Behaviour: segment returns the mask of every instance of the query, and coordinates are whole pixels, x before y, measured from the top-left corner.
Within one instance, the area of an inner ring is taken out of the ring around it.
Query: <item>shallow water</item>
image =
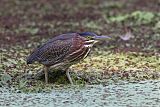
[[[0,91],[0,106],[5,107],[5,106],[16,107],[101,107],[105,106],[110,107],[122,107],[126,106],[133,107],[160,107],[160,80],[155,80],[157,81],[144,81],[137,83],[129,83],[125,82],[121,83],[101,85],[90,85],[86,86],[83,88],[75,88],[77,89],[71,88],[58,90],[54,90],[50,93],[34,93],[30,94],[18,93],[12,93],[8,91],[1,88]]]

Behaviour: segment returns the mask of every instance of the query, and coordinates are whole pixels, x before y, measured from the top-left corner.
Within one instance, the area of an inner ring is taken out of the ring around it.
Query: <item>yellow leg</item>
[[[69,73],[69,68],[66,72],[67,77],[69,81],[71,84],[72,86],[73,84],[73,83]]]
[[[45,81],[47,85],[48,83],[48,67],[46,65],[44,70],[45,76]]]

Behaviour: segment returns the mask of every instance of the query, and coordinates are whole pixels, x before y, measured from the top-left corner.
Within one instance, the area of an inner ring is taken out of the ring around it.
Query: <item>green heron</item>
[[[36,61],[44,65],[45,82],[48,83],[48,71],[50,67],[56,69],[60,69],[66,71],[66,74],[68,79],[71,84],[73,84],[72,80],[69,73],[69,67],[74,64],[85,58],[89,53],[93,45],[100,40],[107,39],[111,38],[110,37],[101,35],[96,35],[95,33],[89,32],[84,32],[80,33],[68,33],[57,36],[51,39],[43,45],[34,50],[31,55],[27,58],[27,64],[31,64]]]

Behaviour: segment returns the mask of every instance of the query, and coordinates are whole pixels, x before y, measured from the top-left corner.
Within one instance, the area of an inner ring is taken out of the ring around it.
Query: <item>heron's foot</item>
[[[44,78],[47,84],[47,75],[48,75],[48,80],[51,80],[49,81],[53,83],[56,82],[60,77],[61,79],[61,77],[66,75],[68,80],[69,80],[69,81],[73,86],[73,82],[69,73],[70,70],[69,69],[67,70],[52,70],[54,71],[48,70],[48,74],[47,74],[45,74],[45,69],[41,69],[41,70],[37,72],[37,73],[33,75],[33,79],[38,80],[44,80]]]
[[[48,83],[48,73],[49,69],[46,65],[44,70],[45,76],[45,81],[47,85]]]
[[[70,76],[69,71],[68,69],[66,72],[66,74],[68,79],[71,84],[72,86],[73,84],[73,82]]]
[[[49,81],[53,83],[57,81],[61,76],[65,76],[66,75],[66,71],[62,70],[49,70],[48,73],[48,79],[51,80]],[[44,69],[39,70],[36,74],[33,75],[33,79],[38,80],[44,80],[45,78],[44,79],[45,75]]]

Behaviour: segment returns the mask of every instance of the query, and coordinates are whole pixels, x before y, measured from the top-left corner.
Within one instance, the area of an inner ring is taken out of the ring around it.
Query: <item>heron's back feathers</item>
[[[33,51],[33,52],[27,59],[27,64],[31,64],[36,61],[45,65],[52,65],[57,63],[63,60],[64,58],[68,53],[72,44],[72,38],[76,36],[76,33],[72,33],[68,34],[64,34],[56,37],[52,39],[51,39],[43,45]]]

